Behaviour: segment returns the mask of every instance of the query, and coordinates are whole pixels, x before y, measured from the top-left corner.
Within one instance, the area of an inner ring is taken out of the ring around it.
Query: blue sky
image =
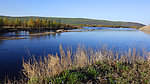
[[[0,15],[19,16],[39,16],[58,17],[83,18],[87,18],[103,20],[121,21],[138,22],[145,24],[150,24],[150,0],[1,0],[0,3]]]

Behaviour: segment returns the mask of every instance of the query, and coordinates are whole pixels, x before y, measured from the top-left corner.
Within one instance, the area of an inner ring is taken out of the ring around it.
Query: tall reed
[[[82,47],[80,46],[74,51],[73,52],[71,48],[66,49],[68,50],[66,51],[63,50],[61,44],[59,49],[60,53],[55,55],[48,54],[48,55],[43,58],[41,58],[37,61],[33,56],[33,58],[28,60],[28,61],[23,60],[23,70],[22,70],[25,76],[28,78],[28,82],[27,83],[35,84],[40,83],[56,83],[49,80],[49,79],[63,73],[66,70],[78,70],[78,68],[82,68],[81,69],[86,67],[95,66],[97,71],[97,72],[102,75],[98,77],[101,77],[101,82],[98,83],[102,83],[103,78],[104,80],[103,75],[107,79],[107,83],[110,78],[108,80],[107,78],[110,77],[108,74],[109,72],[111,76],[112,77],[114,77],[112,82],[120,83],[120,79],[123,82],[126,78],[126,82],[123,83],[130,83],[128,82],[131,81],[127,79],[130,79],[134,81],[129,82],[132,83],[137,83],[136,81],[138,80],[138,84],[139,83],[150,83],[150,52],[148,52],[145,50],[143,50],[143,55],[142,55],[138,52],[137,52],[135,48],[133,49],[127,49],[129,50],[125,52],[121,51],[109,50],[105,47],[104,47],[101,49],[94,50],[90,49],[86,49],[83,45]],[[108,73],[104,71],[104,70],[108,71]],[[100,63],[97,65],[95,64]],[[104,72],[106,73],[101,73]],[[135,78],[137,79],[133,79],[134,78]]]

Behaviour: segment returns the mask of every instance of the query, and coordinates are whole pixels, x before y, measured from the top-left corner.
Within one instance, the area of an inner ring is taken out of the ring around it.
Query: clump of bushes
[[[78,47],[74,53],[73,54],[72,49],[69,49],[65,52],[62,48],[60,45],[60,53],[55,55],[49,55],[46,57],[40,59],[39,61],[35,60],[35,58],[31,59],[27,62],[23,61],[23,71],[24,75],[29,79],[24,83],[35,84],[39,84],[37,83],[44,84],[50,84],[48,83],[57,84],[66,84],[87,83],[115,83],[122,84],[127,83],[140,84],[140,83],[145,84],[149,84],[150,82],[150,53],[143,51],[143,52],[142,56],[140,53],[136,52],[136,49],[130,49],[126,52],[115,52],[104,47],[104,48],[98,50],[86,49],[84,47]]]

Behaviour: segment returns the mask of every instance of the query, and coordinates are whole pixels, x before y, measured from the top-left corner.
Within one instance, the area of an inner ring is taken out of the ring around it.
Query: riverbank
[[[52,30],[57,30],[61,29],[66,30],[81,29],[82,29],[82,27],[74,26],[75,27],[67,28],[46,28],[48,27],[42,28],[37,28],[23,27],[24,28],[20,27],[16,27],[18,28],[13,27],[9,28],[9,27],[0,28],[0,33],[14,32],[17,31],[39,31]]]
[[[26,35],[19,35],[5,36],[0,36],[0,40],[10,40],[23,39],[28,39],[37,38],[34,36],[38,36],[47,35],[59,33],[70,32],[82,32],[80,31],[73,31],[61,29],[57,29],[59,30],[53,30],[53,32],[48,32],[44,30],[42,31],[44,32],[40,31],[42,33],[36,33],[34,30],[34,33],[30,33]],[[36,29],[36,31],[37,31],[37,30]],[[50,30],[49,29],[49,31],[50,31]],[[18,32],[18,31],[17,30],[17,32]],[[33,32],[33,31],[32,30],[32,32]],[[22,36],[23,36],[23,37],[22,38]],[[29,37],[26,37],[27,36]]]
[[[23,61],[23,72],[27,79],[26,80],[22,79],[21,81],[18,81],[18,83],[25,83],[36,84],[38,83],[43,84],[48,83],[59,84],[66,83],[64,84],[87,83],[124,83],[141,84],[139,83],[145,84],[149,84],[150,82],[150,56],[150,52],[143,51],[143,55],[139,55],[139,52],[136,52],[136,48],[132,50],[130,49],[123,54],[121,50],[120,52],[115,52],[104,47],[103,49],[98,49],[100,50],[95,51],[91,49],[85,49],[83,45],[83,47],[78,47],[75,51],[77,52],[72,52],[71,48],[66,51],[63,50],[61,46],[60,47],[60,53],[58,57],[58,54],[54,55],[50,55],[50,54],[42,60],[41,58],[38,62],[34,57],[28,61]],[[5,83],[11,83],[15,81],[6,80]]]
[[[0,37],[0,40],[11,40],[24,39],[30,39],[35,37]]]

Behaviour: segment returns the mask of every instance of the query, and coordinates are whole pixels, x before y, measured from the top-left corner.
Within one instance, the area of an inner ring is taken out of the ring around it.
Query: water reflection
[[[52,33],[54,34],[41,35],[33,36],[36,38],[30,38],[33,39],[39,39],[37,40],[44,39],[49,39],[54,38],[55,40],[56,37],[60,37],[61,35],[61,33]]]
[[[45,34],[41,35],[31,35],[34,34],[48,32],[55,32],[55,30],[52,30],[48,31],[50,30],[46,30],[44,31],[18,31],[12,32],[1,34],[0,33],[0,37],[14,37],[12,38],[19,37],[26,38],[30,38],[31,40],[35,38],[35,39],[39,39],[40,41],[41,37],[43,39],[47,39],[56,38],[57,36],[61,36],[61,33]]]
[[[150,31],[141,31],[144,33],[148,35],[150,35]]]
[[[2,44],[3,46],[3,40],[0,40],[0,48],[1,46]]]

